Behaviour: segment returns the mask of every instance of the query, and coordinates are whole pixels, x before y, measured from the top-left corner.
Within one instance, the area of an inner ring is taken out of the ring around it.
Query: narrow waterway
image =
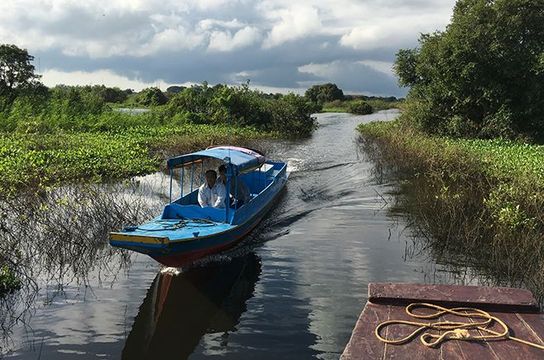
[[[290,175],[286,191],[266,220],[237,248],[202,262],[195,267],[181,272],[170,269],[161,272],[159,265],[147,257],[136,255],[120,264],[121,259],[113,256],[108,269],[89,266],[87,281],[44,286],[32,301],[32,308],[8,332],[4,346],[10,359],[147,359],[197,359],[218,357],[232,359],[305,359],[310,358],[337,359],[349,339],[350,333],[365,302],[368,282],[473,283],[479,281],[469,271],[438,263],[424,250],[419,249],[401,217],[392,216],[388,211],[394,184],[379,184],[373,175],[372,166],[361,152],[355,128],[358,123],[395,118],[397,111],[388,111],[368,116],[355,116],[344,114],[319,114],[320,127],[311,138],[300,141],[285,141],[266,145],[274,158],[288,160]]]

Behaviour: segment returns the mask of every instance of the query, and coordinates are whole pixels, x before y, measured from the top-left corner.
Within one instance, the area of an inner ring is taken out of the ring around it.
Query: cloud
[[[340,45],[347,46],[359,50],[365,50],[383,47],[401,47],[405,44],[415,44],[421,33],[433,32],[439,29],[443,29],[445,24],[445,20],[433,14],[420,14],[405,18],[394,16],[385,19],[380,19],[379,23],[374,20],[370,21],[363,25],[352,28],[340,38]]]
[[[359,63],[370,67],[375,70],[383,73],[390,76],[394,76],[393,71],[393,67],[394,63],[390,62],[383,61],[369,60],[361,60],[363,61],[359,61]]]
[[[79,71],[67,72],[54,69],[50,69],[42,73],[41,81],[47,86],[52,87],[59,84],[70,85],[103,85],[111,87],[118,87],[124,89],[128,89],[129,88],[138,91],[148,87],[158,87],[164,90],[171,85],[165,81],[160,79],[153,82],[146,82],[136,77],[131,79],[127,77],[121,76],[109,70],[98,70],[91,72]]]
[[[280,45],[286,42],[319,32],[321,28],[321,23],[317,9],[311,6],[299,5],[294,5],[288,8],[271,11],[268,17],[272,19],[277,19],[263,44],[264,49]]]
[[[384,63],[372,63],[373,67],[363,61],[332,61],[334,62],[319,64],[311,63],[299,67],[298,72],[315,75],[320,81],[306,81],[299,83],[303,87],[308,87],[317,83],[334,82],[347,93],[360,93],[361,89],[370,88],[374,91],[364,91],[362,92],[370,95],[397,96],[405,96],[405,90],[399,89],[396,83],[396,79],[390,74],[385,73],[383,67]]]
[[[208,49],[212,51],[233,51],[253,44],[259,41],[261,37],[261,35],[258,29],[250,26],[247,26],[237,31],[233,36],[230,31],[215,31],[211,33],[209,42]]]
[[[0,43],[12,43],[29,50],[39,63],[42,72],[53,71],[69,74],[82,81],[93,75],[97,84],[102,78],[116,79],[125,84],[126,79],[139,79],[144,85],[161,81],[172,83],[199,82],[206,80],[211,83],[224,82],[238,83],[245,81],[243,74],[250,75],[251,83],[263,87],[298,90],[300,86],[323,80],[347,84],[351,91],[381,93],[385,91],[400,92],[390,68],[398,49],[416,46],[419,33],[443,29],[448,22],[455,0],[389,0],[386,7],[381,0],[305,0],[297,2],[286,0],[91,0],[77,2],[72,0],[5,0],[0,2]],[[102,71],[110,71],[110,76],[104,77]],[[360,71],[366,78],[360,76],[352,71]],[[358,81],[348,81],[353,76]]]

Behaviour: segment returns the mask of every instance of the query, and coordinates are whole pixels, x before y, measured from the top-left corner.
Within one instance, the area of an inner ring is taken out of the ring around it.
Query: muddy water
[[[189,270],[161,269],[158,264],[145,256],[117,257],[113,254],[106,267],[89,268],[84,281],[42,282],[20,320],[10,327],[3,347],[6,358],[21,359],[132,359],[159,358],[300,359],[313,358],[336,359],[342,351],[366,299],[367,284],[372,281],[389,281],[443,283],[473,283],[479,280],[469,272],[438,263],[424,250],[418,249],[403,220],[388,213],[394,184],[379,184],[372,173],[372,166],[361,152],[354,129],[361,122],[391,119],[398,115],[394,110],[367,116],[355,116],[343,114],[319,114],[320,127],[309,140],[267,144],[273,157],[288,161],[291,172],[286,191],[268,218],[237,248],[199,263]],[[168,183],[159,174],[137,180],[149,189],[136,195],[165,200],[159,187]]]

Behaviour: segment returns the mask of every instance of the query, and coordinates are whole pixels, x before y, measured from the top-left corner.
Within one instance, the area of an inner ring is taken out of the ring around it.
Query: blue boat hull
[[[217,223],[218,232],[214,232],[215,227],[208,224],[207,233],[203,231],[197,231],[188,236],[181,231],[157,232],[156,234],[132,232],[111,233],[109,242],[112,246],[124,248],[149,255],[163,265],[177,267],[183,266],[207,255],[219,252],[234,246],[244,238],[249,232],[255,228],[271,208],[279,196],[287,181],[286,166],[284,165],[277,173],[270,185],[254,199],[236,211],[232,218],[232,224]]]

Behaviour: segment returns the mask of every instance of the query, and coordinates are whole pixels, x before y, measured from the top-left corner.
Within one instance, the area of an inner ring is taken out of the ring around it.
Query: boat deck
[[[424,322],[445,321],[460,321],[458,317],[448,314],[434,320],[421,320],[410,317],[405,311],[407,304],[419,302],[430,303],[445,307],[469,307],[483,310],[504,321],[510,330],[510,335],[539,345],[544,347],[544,314],[540,313],[538,305],[531,292],[520,289],[465,286],[370,283],[368,289],[368,301],[355,326],[351,338],[340,359],[482,359],[525,359],[544,359],[544,351],[509,339],[468,341],[447,340],[435,348],[424,346],[420,340],[420,334],[407,343],[399,345],[387,344],[378,339],[375,334],[375,329],[381,322],[389,320],[403,320]],[[388,339],[400,339],[417,328],[406,325],[391,325],[380,333]],[[470,330],[477,335],[483,333],[477,330]]]

